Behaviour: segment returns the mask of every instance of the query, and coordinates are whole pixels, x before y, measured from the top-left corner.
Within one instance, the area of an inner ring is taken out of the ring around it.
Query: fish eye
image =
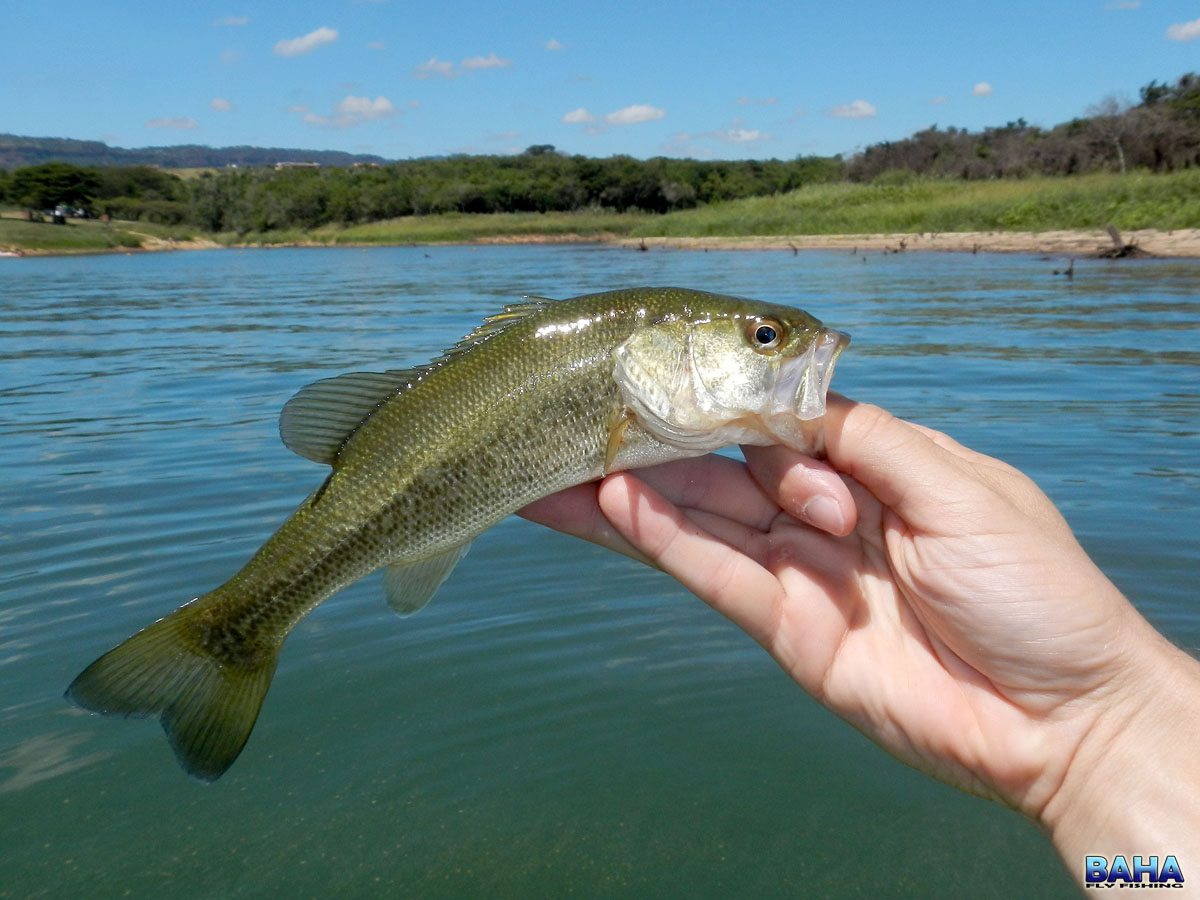
[[[747,338],[752,348],[760,352],[767,352],[776,350],[785,340],[787,329],[782,323],[775,319],[765,317],[752,320],[747,327]]]

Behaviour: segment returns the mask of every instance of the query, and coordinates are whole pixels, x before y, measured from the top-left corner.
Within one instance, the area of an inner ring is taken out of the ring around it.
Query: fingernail
[[[844,529],[845,521],[840,508],[837,502],[827,496],[817,496],[807,502],[800,512],[803,520],[817,528],[835,535],[841,535]]]

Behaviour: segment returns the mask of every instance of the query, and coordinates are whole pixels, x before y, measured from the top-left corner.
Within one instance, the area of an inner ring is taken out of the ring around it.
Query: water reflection
[[[0,753],[0,770],[14,770],[6,777],[0,778],[0,794],[22,790],[42,781],[60,776],[84,768],[109,756],[109,752],[96,752],[75,756],[75,748],[91,739],[91,732],[74,732],[53,732],[28,738]]]

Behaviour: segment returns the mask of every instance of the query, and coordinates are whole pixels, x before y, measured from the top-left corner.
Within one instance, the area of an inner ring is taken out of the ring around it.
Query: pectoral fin
[[[611,472],[621,446],[622,440],[628,427],[635,417],[631,410],[623,408],[610,427],[606,447],[604,466],[603,470],[606,475]]]
[[[412,564],[401,565],[393,564],[386,569],[384,576],[384,592],[389,605],[396,614],[405,616],[414,614],[426,606],[436,591],[451,573],[455,566],[466,554],[470,546],[469,542],[460,546]]]

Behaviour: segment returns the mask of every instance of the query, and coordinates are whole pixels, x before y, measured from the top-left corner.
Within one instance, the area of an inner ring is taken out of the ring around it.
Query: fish
[[[385,598],[395,612],[410,615],[425,606],[479,534],[534,500],[611,473],[701,455],[732,444],[782,444],[812,455],[822,451],[821,421],[833,367],[850,338],[793,307],[681,288],[655,286],[594,293],[563,300],[531,296],[505,307],[431,362],[414,368],[342,374],[304,387],[283,406],[279,425],[283,444],[301,456],[331,468],[325,479],[231,579],[141,630],[82,670],[66,691],[66,698],[90,712],[123,717],[158,717],[180,764],[195,779],[212,783],[230,767],[248,741],[286,638],[300,620],[337,591],[381,568]]]

